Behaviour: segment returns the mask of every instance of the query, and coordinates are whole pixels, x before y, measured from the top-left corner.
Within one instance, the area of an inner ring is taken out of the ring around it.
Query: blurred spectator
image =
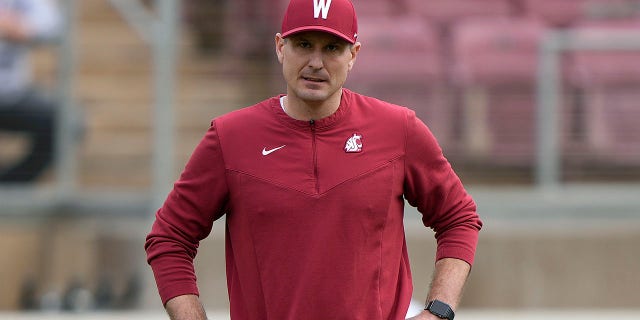
[[[101,275],[98,282],[95,293],[95,308],[99,310],[104,310],[112,308],[114,304],[114,291],[112,283],[112,279],[106,275]]]
[[[93,297],[91,293],[84,285],[82,281],[78,278],[74,277],[70,282],[63,295],[62,300],[62,310],[67,311],[85,311],[90,310],[93,306]]]
[[[36,180],[52,161],[55,131],[56,105],[34,86],[28,54],[30,49],[36,45],[55,40],[61,31],[61,18],[58,6],[53,0],[0,0],[0,131],[6,131],[28,134],[31,140],[30,148],[23,157],[14,164],[0,171],[0,182],[27,182]]]
[[[34,277],[29,276],[25,279],[22,286],[19,299],[19,306],[21,310],[34,310],[38,309],[37,288],[37,283]]]
[[[142,287],[141,279],[139,273],[133,273],[128,279],[124,290],[120,299],[119,307],[122,309],[132,309],[138,306],[141,295]]]

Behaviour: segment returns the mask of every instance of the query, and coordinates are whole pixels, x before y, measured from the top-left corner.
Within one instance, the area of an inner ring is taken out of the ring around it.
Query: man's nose
[[[323,58],[321,50],[317,50],[310,54],[308,65],[310,68],[317,69],[322,69],[323,67]]]

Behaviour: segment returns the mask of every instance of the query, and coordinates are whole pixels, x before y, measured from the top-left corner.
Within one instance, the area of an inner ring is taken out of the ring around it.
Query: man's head
[[[283,72],[288,88],[288,95],[292,98],[298,98],[306,102],[320,103],[339,96],[340,91],[354,62],[361,45],[357,41],[357,20],[354,8],[350,0],[291,0],[284,17],[282,25],[282,32],[276,35],[276,51],[278,59],[283,66]]]

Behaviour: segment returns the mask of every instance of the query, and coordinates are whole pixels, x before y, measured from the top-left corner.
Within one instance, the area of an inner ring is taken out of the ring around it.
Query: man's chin
[[[322,102],[328,99],[328,95],[325,91],[317,90],[303,90],[305,91],[299,93],[298,95],[300,99],[306,102],[312,102],[310,103],[317,102]]]

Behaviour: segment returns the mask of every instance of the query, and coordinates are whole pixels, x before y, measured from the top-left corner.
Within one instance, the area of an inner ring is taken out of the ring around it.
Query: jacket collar
[[[324,118],[318,119],[313,121],[314,125],[316,131],[321,131],[329,129],[340,122],[349,112],[351,98],[353,94],[349,89],[342,88],[341,102],[337,110],[332,114]],[[281,106],[280,101],[284,94],[271,98],[271,109],[277,118],[288,126],[297,129],[307,129],[311,126],[310,121],[300,120],[295,119],[286,114]]]

